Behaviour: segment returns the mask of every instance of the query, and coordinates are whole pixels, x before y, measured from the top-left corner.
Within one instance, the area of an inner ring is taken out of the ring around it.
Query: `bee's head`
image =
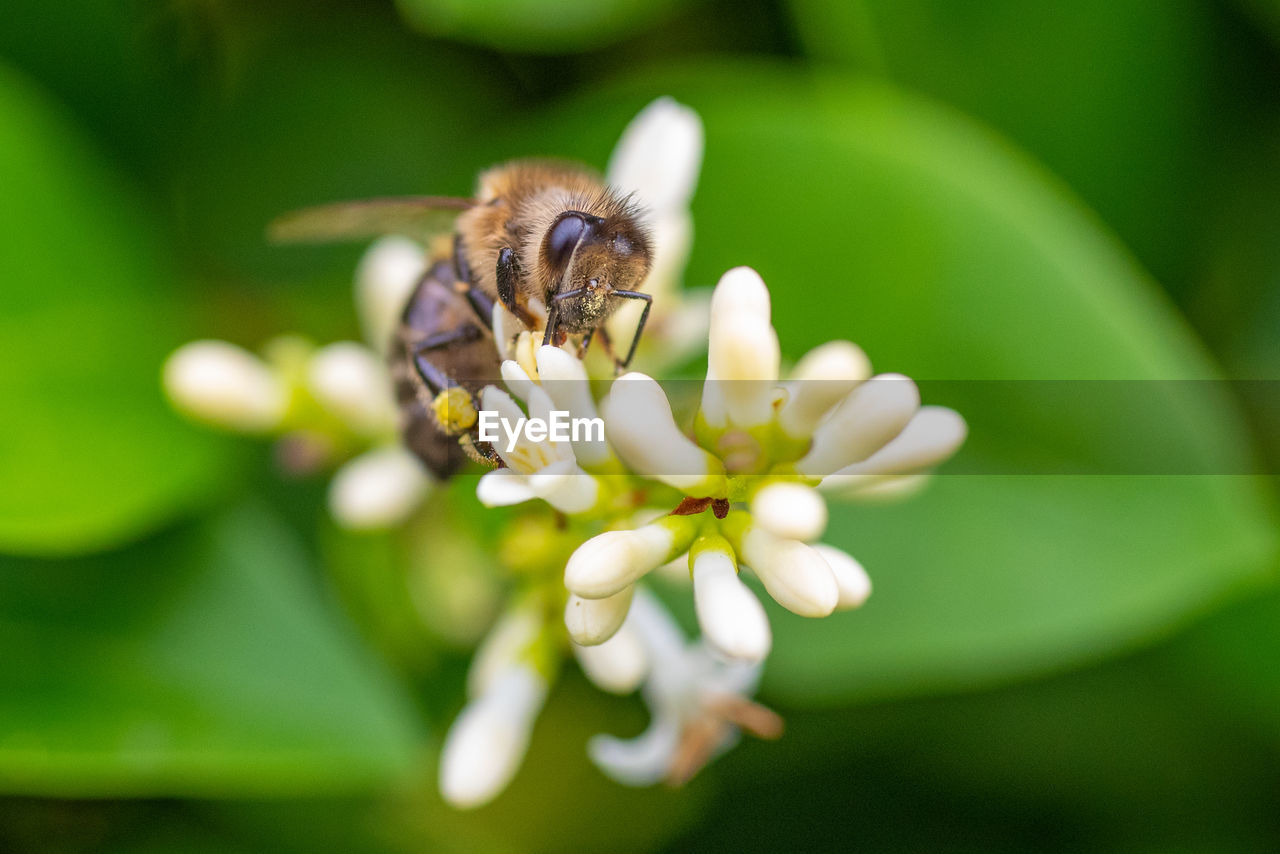
[[[560,215],[546,233],[542,246],[542,259],[549,272],[554,292],[549,296],[557,301],[561,328],[572,333],[585,332],[594,328],[618,307],[620,300],[611,296],[618,291],[635,291],[641,286],[650,269],[652,253],[647,232],[632,211],[626,210],[610,216],[600,217],[578,211],[568,211]]]

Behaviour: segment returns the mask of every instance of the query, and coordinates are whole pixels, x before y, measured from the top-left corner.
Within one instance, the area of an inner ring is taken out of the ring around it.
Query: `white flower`
[[[388,372],[383,360],[365,346],[352,342],[339,342],[322,347],[311,357],[307,377],[309,389],[318,403],[350,426],[354,432],[373,438],[379,438],[394,435],[397,413]]]
[[[707,423],[716,430],[731,426],[749,429],[768,423],[773,417],[773,400],[779,375],[780,353],[778,339],[770,320],[771,307],[768,290],[757,273],[745,266],[724,273],[712,296],[708,353],[708,365],[702,412]]]
[[[848,341],[831,341],[811,350],[795,366],[786,385],[788,396],[778,414],[778,423],[785,435],[792,438],[808,439],[824,415],[871,375],[870,362],[861,349]]]
[[[595,419],[599,417],[591,393],[589,380],[585,368],[579,359],[562,349],[548,345],[539,347],[535,356],[540,385],[557,409],[567,412],[573,419]],[[581,431],[571,436],[572,451],[579,464],[589,469],[604,467],[615,459],[606,438],[595,431]]]
[[[637,688],[648,673],[649,661],[641,638],[629,618],[610,638],[602,643],[590,646],[584,646],[574,643],[572,649],[585,675],[598,687],[608,692],[618,694],[628,694]]]
[[[944,407],[924,406],[916,413],[897,436],[861,461],[852,463],[823,479],[821,487],[825,490],[841,490],[848,491],[884,483],[887,479],[918,472],[933,467],[950,457],[967,437],[967,424],[958,413]]]
[[[872,378],[855,389],[815,430],[811,450],[795,465],[798,472],[813,477],[824,477],[848,465],[862,461],[886,445],[904,429],[920,408],[919,391],[910,379],[900,374],[884,374]]]
[[[529,654],[545,627],[537,601],[528,600],[508,610],[491,629],[473,659],[466,683],[470,700],[452,724],[442,747],[439,786],[444,798],[459,809],[483,805],[502,791],[514,776],[527,749],[530,732],[545,699],[548,687],[547,681],[531,663]]]
[[[641,358],[650,365],[675,364],[694,354],[690,345],[706,331],[706,304],[695,298],[689,299],[678,289],[693,240],[693,223],[688,207],[697,184],[704,148],[703,126],[696,112],[666,96],[651,103],[628,125],[611,156],[606,179],[613,188],[634,194],[646,208],[652,228],[654,253],[650,274],[640,289],[654,296],[646,337],[641,342]],[[635,331],[642,307],[636,300],[624,305],[609,319],[607,328],[617,341],[628,342]]]
[[[762,662],[770,650],[772,637],[768,621],[760,602],[738,576],[736,561],[731,548],[725,542],[722,547],[708,545],[691,553],[692,573],[697,620],[705,638],[718,652],[730,658],[754,662]]]
[[[512,444],[504,435],[494,446],[507,467],[491,471],[482,476],[477,486],[477,496],[485,506],[505,506],[539,498],[566,514],[584,513],[596,505],[600,489],[598,481],[578,466],[570,443],[553,441],[549,435],[538,442],[530,438],[525,431],[519,431]],[[549,397],[516,363],[509,361],[503,364],[503,374],[514,388],[524,390],[529,408],[529,416],[550,424],[553,406]],[[486,386],[481,393],[482,409],[496,413],[499,420],[513,427],[527,417],[510,396],[494,386]]]
[[[386,352],[394,329],[415,286],[427,268],[426,253],[420,245],[402,236],[387,236],[376,241],[367,249],[358,266],[356,276],[356,302],[366,340],[379,352]]]
[[[385,446],[367,452],[350,460],[337,471],[330,482],[328,496],[330,511],[337,523],[351,529],[375,529],[392,527],[408,518],[429,492],[432,481],[417,458],[400,446]]]
[[[859,562],[851,556],[841,550],[826,544],[819,543],[811,546],[824,560],[833,574],[839,591],[837,609],[842,610],[860,607],[871,594],[871,580]]]
[[[616,379],[601,408],[605,421],[606,434],[621,458],[635,471],[653,478],[691,495],[699,496],[717,494],[725,489],[724,468],[720,461],[686,437],[676,426],[669,401],[658,383],[644,374],[632,372]]]
[[[820,617],[828,615],[834,611],[839,601],[839,589],[832,571],[822,556],[810,546],[797,540],[779,538],[758,524],[747,523],[742,531],[729,531],[730,538],[745,563],[751,568],[773,598],[784,607],[801,616]]]
[[[608,182],[616,188],[635,193],[656,214],[665,214],[687,208],[698,178],[704,145],[702,124],[696,112],[668,97],[662,97],[651,103],[635,117],[624,131],[612,154],[607,171]]]
[[[663,781],[682,783],[736,742],[740,726],[762,737],[777,737],[782,729],[778,716],[748,699],[757,686],[761,670],[758,664],[726,661],[701,644],[689,645],[661,604],[645,590],[637,590],[629,626],[633,621],[651,663],[643,694],[652,715],[650,727],[635,739],[620,739],[606,735],[595,735],[588,744],[589,756],[605,774],[625,785],[644,786]]]
[[[164,386],[174,405],[190,416],[225,428],[252,433],[270,432],[280,426],[288,406],[288,395],[284,384],[270,366],[253,354],[228,342],[207,340],[188,343],[169,356],[164,368]]]
[[[474,808],[489,802],[509,784],[525,755],[533,723],[544,702],[547,690],[546,681],[530,667],[512,666],[497,675],[483,693],[469,702],[450,728],[442,748],[439,777],[440,790],[444,799],[457,808]]]
[[[603,598],[589,599],[572,594],[568,597],[565,613],[565,621],[571,640],[581,646],[594,646],[609,640],[619,630],[627,616],[631,603],[634,589],[631,585],[614,594]]]
[[[572,593],[586,599],[601,599],[615,595],[653,570],[687,550],[697,531],[696,525],[689,517],[669,516],[632,530],[608,531],[585,541],[570,557],[565,569],[565,586]]]
[[[762,487],[751,500],[750,511],[753,518],[763,527],[778,537],[806,541],[814,540],[822,535],[828,520],[826,503],[816,489],[799,483],[789,482],[775,482]]]

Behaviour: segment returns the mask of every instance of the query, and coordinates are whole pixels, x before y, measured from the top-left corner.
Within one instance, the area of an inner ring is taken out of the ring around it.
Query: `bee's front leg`
[[[537,325],[537,320],[524,305],[521,292],[518,286],[520,275],[517,257],[515,251],[509,247],[505,247],[499,251],[496,269],[496,277],[498,296],[503,305],[517,317],[527,328],[534,329]]]

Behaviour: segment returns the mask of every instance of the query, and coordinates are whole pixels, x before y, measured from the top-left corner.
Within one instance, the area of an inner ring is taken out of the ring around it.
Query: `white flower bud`
[[[630,585],[612,596],[596,599],[586,599],[574,594],[569,595],[565,611],[565,623],[573,643],[583,646],[594,646],[609,640],[619,630],[626,618],[632,602],[634,587]]]
[[[755,270],[739,266],[725,273],[716,288],[712,298],[708,351],[707,386],[715,386],[708,409],[715,410],[721,406],[730,424],[748,428],[768,423],[773,417],[773,398],[779,374],[780,352],[777,335],[770,323],[770,302],[767,288]],[[709,423],[715,425],[711,413],[705,413]]]
[[[570,556],[565,569],[565,587],[582,598],[600,599],[614,595],[687,548],[696,530],[695,524],[687,517],[671,516],[633,530],[604,532],[586,541]]]
[[[824,477],[850,464],[864,460],[880,449],[901,432],[919,409],[919,391],[910,379],[900,374],[885,374],[874,377],[857,387],[816,429],[810,452],[795,465],[798,472],[811,477]]]
[[[751,500],[750,511],[754,521],[778,537],[803,541],[818,539],[826,528],[828,517],[826,503],[818,492],[811,487],[791,482],[780,482],[767,485],[760,489]]]
[[[467,676],[468,697],[476,697],[487,692],[498,676],[512,666],[518,665],[523,655],[536,640],[544,625],[542,611],[536,602],[527,600],[503,613],[489,630],[473,656]]]
[[[415,286],[427,268],[426,254],[420,245],[402,236],[387,236],[374,241],[363,256],[356,271],[356,302],[366,340],[380,352],[386,352],[393,331]]]
[[[190,416],[223,427],[251,433],[264,433],[279,427],[287,409],[288,395],[281,381],[265,362],[244,349],[223,341],[206,340],[188,343],[169,356],[164,368],[164,386],[175,406]]]
[[[369,437],[394,432],[397,415],[389,374],[381,359],[366,347],[352,342],[340,342],[324,346],[313,355],[308,366],[308,385],[312,394],[321,406],[348,424],[355,432]]]
[[[836,581],[839,592],[838,610],[842,610],[860,607],[871,594],[872,587],[870,578],[859,562],[847,553],[830,545],[819,543],[811,547],[820,554],[830,568]]]
[[[500,674],[486,692],[466,706],[450,728],[442,748],[439,783],[442,797],[456,808],[474,808],[489,802],[509,784],[525,755],[533,723],[545,699],[547,688],[546,681],[528,667],[511,667]]]
[[[792,438],[808,438],[826,413],[843,400],[860,384],[871,376],[870,361],[859,347],[847,341],[830,341],[808,352],[797,364],[787,385],[789,397],[778,412],[778,422],[783,431]]]
[[[704,145],[702,124],[696,112],[668,97],[663,97],[652,102],[634,118],[625,130],[610,159],[607,174],[609,184],[625,192],[635,192],[646,206],[657,215],[687,207],[697,182]]]
[[[632,372],[615,379],[608,396],[602,404],[608,438],[619,455],[637,473],[648,476],[698,497],[724,494],[726,484],[723,466],[720,461],[687,438],[676,425],[669,402],[660,385],[645,374]]]
[[[945,407],[927,406],[920,409],[899,435],[864,460],[845,467],[822,481],[833,480],[833,486],[851,486],[861,479],[870,479],[885,475],[914,473],[941,463],[955,453],[967,436],[967,425],[959,414]]]
[[[697,619],[705,639],[717,650],[728,657],[749,661],[763,661],[771,648],[771,630],[761,603],[739,577],[732,556],[723,551],[704,549],[696,553],[692,572]]]
[[[811,547],[798,541],[778,538],[758,525],[752,525],[741,536],[739,554],[760,579],[771,596],[781,605],[801,616],[818,617],[830,615],[838,604],[839,590],[831,569],[819,554]]]
[[[824,479],[819,488],[823,491],[833,494],[839,497],[865,503],[892,503],[914,496],[923,490],[931,479],[931,475],[926,473],[903,475],[854,476],[838,478],[828,487],[827,482],[833,478]]]
[[[429,492],[432,480],[421,464],[409,451],[397,446],[372,450],[350,460],[335,473],[329,485],[328,502],[332,517],[343,527],[356,530],[387,528],[397,525],[409,517]]]
[[[598,687],[608,692],[618,694],[629,694],[638,687],[649,671],[649,662],[643,644],[635,631],[625,621],[617,632],[602,644],[588,646],[573,645],[574,654],[587,677]]]

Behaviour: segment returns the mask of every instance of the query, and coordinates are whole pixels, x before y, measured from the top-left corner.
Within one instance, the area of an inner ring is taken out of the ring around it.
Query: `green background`
[[[438,741],[462,702],[465,644],[484,625],[433,625],[422,607],[464,566],[492,584],[492,559],[468,544],[494,525],[459,482],[408,540],[341,534],[324,518],[324,480],[282,478],[265,447],[200,430],[169,412],[158,385],[163,356],[191,337],[221,337],[252,347],[292,329],[325,341],[359,337],[350,288],[358,248],[278,249],[262,241],[263,224],[286,209],[330,199],[406,193],[467,194],[477,170],[507,157],[557,154],[602,166],[625,122],[654,97],[672,95],[699,111],[708,134],[686,285],[707,286],[731,265],[753,265],[769,283],[785,358],[833,337],[859,341],[878,367],[929,380],[1280,380],[1280,6],[1272,0],[1080,0],[1070,3],[931,0],[428,0],[253,3],[246,0],[10,0],[0,34],[0,826],[2,851],[1114,851],[1268,851],[1280,846],[1280,608],[1276,478],[1262,475],[945,475],[904,505],[835,505],[828,539],[861,557],[877,588],[864,610],[816,621],[774,612],[775,647],[760,696],[789,722],[782,742],[745,742],[682,790],[618,788],[584,758],[591,733],[637,733],[646,723],[639,700],[599,696],[569,665],[536,729],[529,757],[509,792],[475,814],[450,811],[434,792]],[[981,393],[951,381],[946,399],[974,424],[964,470],[1116,471],[1135,461],[1188,460],[1211,472],[1275,471],[1280,458],[1280,405],[1269,387],[1195,382],[1136,408],[1088,396],[1048,410],[1031,397],[985,413]]]

